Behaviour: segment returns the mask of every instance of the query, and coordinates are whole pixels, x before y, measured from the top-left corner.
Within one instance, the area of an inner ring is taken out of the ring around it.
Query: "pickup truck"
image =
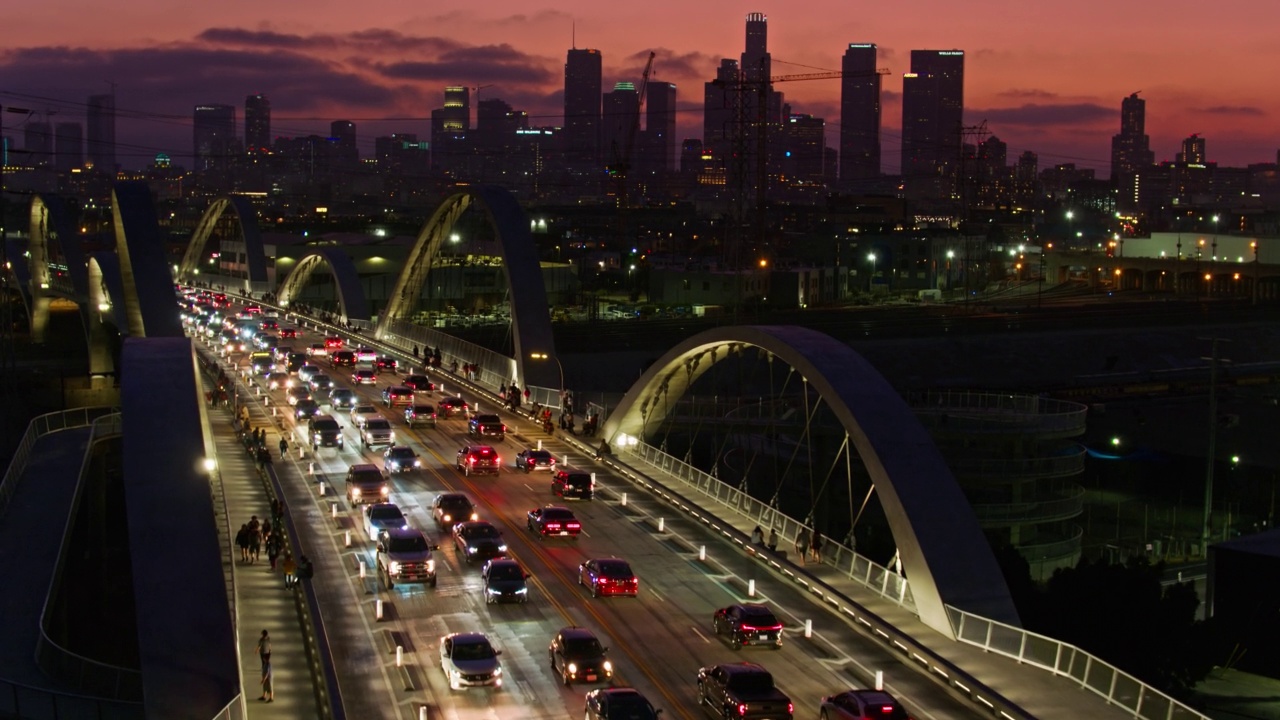
[[[709,706],[715,715],[726,720],[733,718],[744,718],[750,720],[792,720],[794,708],[790,698],[776,688],[771,674],[758,664],[743,662],[721,664],[700,668],[697,679],[698,695],[701,705]]]
[[[424,582],[435,588],[438,581],[432,551],[439,547],[430,545],[421,531],[413,528],[389,529],[381,531],[377,547],[377,562],[379,574],[388,590],[393,588],[396,582]]]
[[[389,495],[389,485],[378,467],[372,464],[355,464],[350,466],[345,482],[347,497],[351,505],[358,505],[368,502],[386,502]]]
[[[497,414],[479,414],[470,419],[468,427],[469,434],[478,437],[489,438],[500,442],[505,438],[506,427]]]

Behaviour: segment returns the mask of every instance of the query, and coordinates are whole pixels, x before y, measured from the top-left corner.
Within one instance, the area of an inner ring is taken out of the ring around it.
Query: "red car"
[[[458,451],[456,461],[456,468],[468,476],[474,474],[489,473],[499,475],[501,462],[499,456],[491,446],[467,446]]]
[[[626,561],[616,558],[589,559],[579,566],[578,580],[579,584],[588,587],[593,597],[620,595],[635,597],[638,593],[638,580]]]
[[[298,329],[291,327],[283,327],[279,330],[279,334],[282,339],[297,338],[298,336]]]
[[[527,516],[527,523],[528,529],[537,533],[540,539],[551,537],[566,537],[576,541],[579,537],[581,530],[581,525],[572,511],[564,507],[548,505],[544,507],[532,509]]]
[[[336,336],[330,336],[325,338],[324,343],[325,348],[330,351],[343,349],[344,343],[343,338]]]

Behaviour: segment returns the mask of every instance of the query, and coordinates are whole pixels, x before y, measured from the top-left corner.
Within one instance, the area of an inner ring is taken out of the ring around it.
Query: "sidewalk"
[[[233,548],[237,612],[236,620],[241,659],[242,686],[250,718],[314,718],[318,716],[315,686],[309,664],[299,617],[295,591],[286,590],[279,562],[273,573],[264,548],[258,563],[246,564],[239,561],[239,548]],[[209,415],[225,497],[232,537],[255,514],[259,520],[270,520],[270,497],[254,463],[235,434],[230,409],[210,408]],[[255,649],[263,629],[269,632],[272,642],[272,659],[275,699],[272,703],[261,702],[260,663]]]

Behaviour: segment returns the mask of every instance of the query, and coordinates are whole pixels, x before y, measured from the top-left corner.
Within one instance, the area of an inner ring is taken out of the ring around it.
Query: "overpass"
[[[1017,614],[973,515],[935,446],[903,401],[865,361],[834,339],[798,328],[744,327],[720,329],[684,341],[652,366],[604,421],[602,434],[626,457],[637,459],[636,481],[649,473],[683,477],[714,498],[729,496],[731,488],[650,444],[670,409],[714,366],[734,366],[750,353],[785,377],[778,398],[790,392],[804,403],[805,427],[814,423],[819,409],[832,414],[845,439],[824,468],[814,464],[806,479],[816,501],[834,476],[852,502],[854,454],[865,467],[873,491],[884,505],[897,553],[892,568],[873,563],[836,539],[830,561],[918,618],[922,624],[948,639],[1003,651],[1016,641],[1020,661],[1028,661],[1027,648],[1044,644],[1018,628]],[[527,223],[511,197],[491,188],[460,192],[445,202],[419,234],[390,306],[374,324],[349,283],[341,292],[344,321],[371,325],[378,343],[403,355],[411,344],[442,346],[445,354],[481,367],[466,384],[493,398],[498,387],[513,381],[536,388],[553,405],[559,390],[551,360],[561,364],[551,342],[549,317]],[[122,185],[115,194],[117,253],[86,258],[81,286],[70,269],[76,251],[57,228],[57,213],[43,205],[41,234],[32,233],[32,263],[26,272],[33,324],[51,295],[63,294],[86,306],[96,297],[100,313],[107,305],[120,333],[135,338],[172,337],[175,300],[169,266],[157,251],[158,227],[139,187]],[[501,238],[512,295],[517,357],[511,358],[470,347],[435,331],[407,327],[403,319],[420,290],[425,269],[461,214],[473,205],[486,212]],[[167,437],[186,447],[182,457],[210,457],[207,422],[186,378],[195,371],[181,358],[190,351],[162,344],[153,360],[166,365],[197,423],[189,426],[144,425],[126,437]],[[741,492],[732,504],[712,503],[711,515],[723,515],[726,524],[766,519],[789,539],[812,527],[816,502],[802,518],[779,513],[777,503],[762,503]],[[341,254],[326,251],[280,285],[281,311],[287,313],[290,297],[317,267],[341,268]],[[1051,674],[1076,678],[1091,689],[1101,661],[1086,657],[1084,667],[1050,665]],[[1112,702],[1128,701],[1133,681],[1112,670],[1106,698]],[[1153,697],[1173,714],[1171,703],[1137,684],[1135,713],[1148,718]],[[240,225],[252,222],[244,205],[215,203],[210,212],[234,212]],[[252,269],[242,288],[247,292],[268,292]],[[56,276],[57,258],[68,260],[66,277]],[[137,367],[149,367],[143,356],[125,354]],[[94,295],[92,277],[100,278],[101,295]],[[141,475],[140,455],[131,467]],[[144,399],[146,391],[138,388],[131,395]],[[986,628],[978,640],[973,628]],[[782,492],[780,476],[774,499]]]

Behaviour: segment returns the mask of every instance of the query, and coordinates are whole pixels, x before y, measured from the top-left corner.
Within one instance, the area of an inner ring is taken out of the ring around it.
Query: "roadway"
[[[794,700],[798,717],[814,715],[823,695],[867,685],[876,670],[885,671],[886,685],[918,718],[961,718],[985,716],[884,649],[847,622],[822,620],[810,639],[799,632],[805,618],[829,617],[810,595],[772,576],[726,541],[690,523],[680,533],[706,545],[716,564],[699,562],[686,546],[657,533],[640,508],[661,505],[581,455],[566,457],[568,447],[545,434],[525,417],[502,413],[512,432],[496,447],[505,464],[498,476],[464,476],[452,467],[456,450],[469,442],[464,419],[441,419],[435,428],[409,430],[397,414],[382,408],[394,424],[398,442],[414,446],[423,460],[422,470],[393,476],[391,500],[437,544],[438,588],[402,584],[387,592],[377,583],[372,543],[363,535],[359,511],[348,508],[340,493],[348,465],[359,462],[381,463],[381,453],[363,449],[346,413],[334,413],[344,427],[346,449],[291,454],[281,478],[292,484],[290,513],[302,514],[320,536],[329,535],[324,548],[340,573],[317,571],[317,581],[347,585],[333,593],[325,615],[346,618],[334,641],[347,698],[352,696],[349,682],[369,691],[382,686],[383,702],[368,697],[361,704],[361,717],[414,718],[425,705],[433,718],[561,718],[581,714],[583,692],[596,685],[564,688],[548,667],[546,649],[557,628],[581,625],[596,631],[617,669],[614,684],[637,687],[671,718],[699,718],[694,679],[699,666],[748,659],[758,661],[774,673],[780,687]],[[485,605],[477,566],[468,566],[454,549],[447,531],[437,529],[429,512],[433,497],[444,490],[469,494],[482,517],[502,529],[510,553],[532,574],[529,603],[522,605]],[[519,450],[540,440],[565,464],[598,473],[598,500],[571,504],[585,528],[581,541],[538,541],[524,526],[527,510],[554,501],[548,475],[518,472],[511,464]],[[438,666],[438,637],[456,631],[484,631],[503,652],[504,686],[501,690],[450,691]],[[711,634],[710,619],[715,608],[747,600],[741,577],[756,579],[757,600],[769,603],[789,628],[781,650],[735,650]],[[578,564],[590,557],[627,558],[640,580],[640,598],[592,599],[576,582]],[[352,388],[349,369],[330,369],[321,361],[327,375],[381,408],[381,390],[387,383]],[[296,446],[306,443],[292,415],[278,418]],[[321,340],[312,332],[284,342],[300,349]],[[492,402],[463,390],[463,398],[489,413]],[[462,388],[450,375],[433,376],[452,395]],[[395,644],[404,647],[406,670],[394,667]],[[385,620],[373,620],[373,599],[384,600]],[[283,392],[274,391],[270,401],[286,414]],[[337,485],[323,498],[317,494],[320,480]],[[369,570],[365,579],[358,577],[361,559]],[[617,500],[623,491],[630,495],[625,507]],[[298,498],[308,498],[312,507],[299,507]],[[348,529],[354,545],[344,547]]]

